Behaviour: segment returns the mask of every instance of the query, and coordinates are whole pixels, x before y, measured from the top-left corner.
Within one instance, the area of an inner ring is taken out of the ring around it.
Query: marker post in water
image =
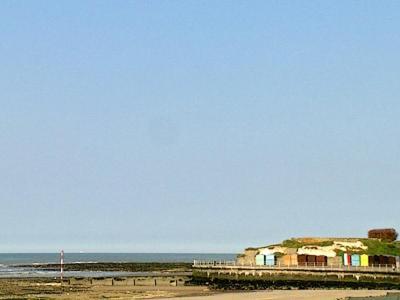
[[[61,250],[60,257],[60,279],[63,280],[64,263],[64,250]]]

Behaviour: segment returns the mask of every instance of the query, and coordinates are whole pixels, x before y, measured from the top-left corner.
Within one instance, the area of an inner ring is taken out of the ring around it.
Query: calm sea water
[[[64,253],[64,259],[65,263],[80,262],[193,262],[193,260],[233,260],[237,256],[234,254],[194,253]],[[23,264],[46,263],[58,263],[60,259],[60,253],[0,253],[0,264],[10,265]]]
[[[186,262],[190,263],[194,260],[234,260],[237,254],[191,253],[64,253],[64,263],[85,262]],[[60,263],[60,253],[0,253],[0,277],[54,277],[59,276],[58,272],[46,271],[39,271],[29,267],[21,267],[21,265],[28,265],[42,263]],[[115,272],[66,272],[64,276],[89,276],[93,277],[98,276],[108,276],[127,275],[133,273]]]

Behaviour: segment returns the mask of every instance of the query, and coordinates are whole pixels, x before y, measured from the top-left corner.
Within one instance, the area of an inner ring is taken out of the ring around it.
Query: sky
[[[249,246],[260,246],[299,236],[341,236],[364,237],[370,228],[389,227],[400,229],[400,138],[400,1],[25,1],[0,1],[0,209],[0,252],[56,252],[63,248],[66,252],[239,252]]]

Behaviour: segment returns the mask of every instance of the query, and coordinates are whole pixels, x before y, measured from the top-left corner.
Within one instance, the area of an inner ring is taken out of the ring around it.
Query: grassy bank
[[[387,255],[400,256],[400,243],[399,241],[393,242],[388,242],[371,239],[362,239],[361,242],[368,247],[367,251],[363,252],[369,255]]]

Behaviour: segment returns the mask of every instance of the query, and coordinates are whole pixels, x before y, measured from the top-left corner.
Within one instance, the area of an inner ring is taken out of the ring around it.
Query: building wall
[[[285,266],[294,266],[298,265],[297,256],[297,254],[288,254],[280,257],[278,257],[277,262],[278,265]]]

